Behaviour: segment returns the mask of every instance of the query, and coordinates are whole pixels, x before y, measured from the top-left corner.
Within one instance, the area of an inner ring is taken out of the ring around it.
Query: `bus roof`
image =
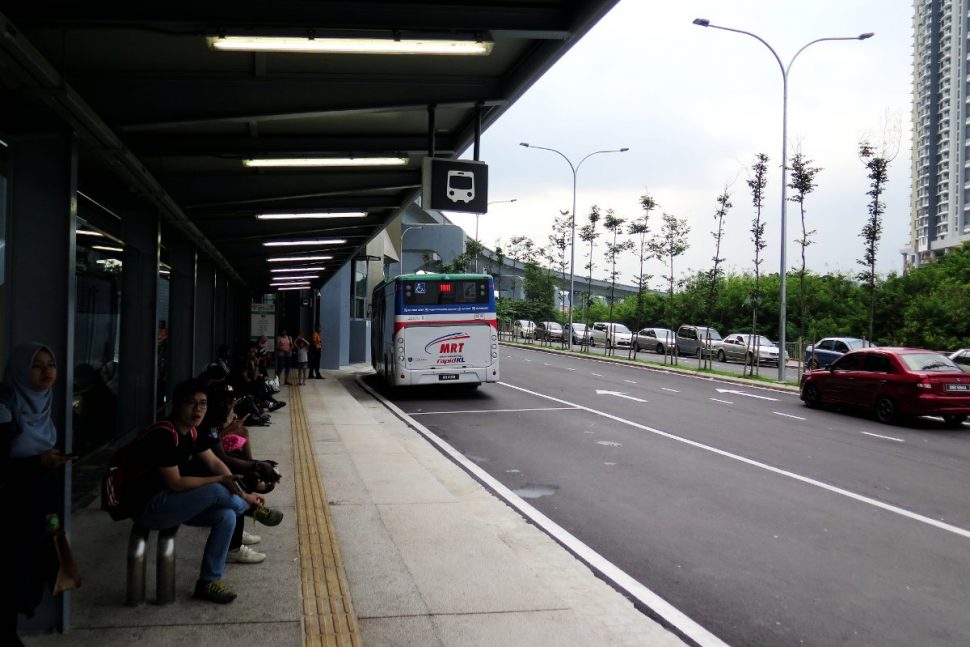
[[[490,275],[484,274],[450,274],[428,273],[422,274],[413,274],[401,275],[388,280],[403,280],[410,281],[423,280],[440,279],[447,280],[470,279],[475,279],[490,278]]]

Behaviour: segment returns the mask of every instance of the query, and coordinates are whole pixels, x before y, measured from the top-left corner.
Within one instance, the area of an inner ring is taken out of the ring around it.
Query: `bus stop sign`
[[[477,161],[430,158],[423,159],[422,176],[422,207],[429,209],[474,213],[483,213],[487,212],[488,192],[488,168],[486,163]]]

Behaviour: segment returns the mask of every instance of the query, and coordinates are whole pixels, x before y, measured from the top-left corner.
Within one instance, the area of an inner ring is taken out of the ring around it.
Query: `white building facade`
[[[914,0],[913,135],[911,215],[910,246],[903,250],[906,266],[911,267],[927,262],[970,239],[970,174],[966,165],[970,159],[970,112],[966,103],[970,94],[970,0]]]

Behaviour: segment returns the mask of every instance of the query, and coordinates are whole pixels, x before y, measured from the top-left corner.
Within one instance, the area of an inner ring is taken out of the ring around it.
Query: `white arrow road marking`
[[[678,390],[669,388],[661,387],[661,391],[662,390],[675,393],[679,393],[680,391]]]
[[[774,414],[785,417],[804,421],[806,418],[780,412],[774,411],[773,412]]]
[[[632,400],[637,402],[646,403],[647,400],[642,399],[622,393],[614,391],[596,389],[597,395],[611,395],[622,398]]]
[[[889,440],[899,442],[906,442],[902,439],[868,432],[861,432],[861,433],[875,437]]]
[[[719,393],[728,393],[741,396],[772,401],[777,401],[777,399],[772,397],[765,396],[748,393],[736,390],[716,388]]]
[[[728,404],[733,404],[733,402],[732,401],[728,401],[715,398],[710,398],[710,400],[721,403]]]

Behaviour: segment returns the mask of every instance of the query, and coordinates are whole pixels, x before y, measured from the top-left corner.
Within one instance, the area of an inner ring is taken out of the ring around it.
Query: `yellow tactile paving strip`
[[[357,621],[353,607],[328,506],[325,490],[317,469],[307,416],[302,401],[299,388],[289,388],[290,419],[294,443],[294,464],[301,581],[303,600],[304,645],[312,647],[320,646],[339,647],[361,646]]]

